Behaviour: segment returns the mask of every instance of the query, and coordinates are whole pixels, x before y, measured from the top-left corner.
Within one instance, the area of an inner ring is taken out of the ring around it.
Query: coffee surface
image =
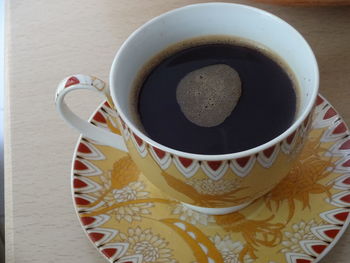
[[[286,69],[284,69],[278,61],[257,49],[247,46],[232,44],[216,44],[204,44],[183,49],[168,56],[153,67],[140,85],[136,105],[136,111],[143,130],[155,141],[169,147],[186,152],[202,154],[221,154],[232,153],[249,149],[267,142],[284,132],[293,122],[296,113],[297,103],[295,85]],[[241,92],[240,97],[232,112],[217,125],[210,127],[204,127],[196,124],[187,118],[181,108],[176,94],[179,83],[187,75],[199,69],[214,65],[225,65],[230,67],[238,73],[241,84]]]

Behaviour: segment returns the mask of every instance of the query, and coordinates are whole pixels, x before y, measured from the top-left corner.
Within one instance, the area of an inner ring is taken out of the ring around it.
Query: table
[[[57,83],[65,76],[76,73],[93,74],[107,80],[110,65],[117,49],[132,31],[149,19],[168,10],[188,4],[202,2],[198,0],[79,0],[72,1],[66,0],[55,1],[39,0],[13,0],[7,2],[6,13],[6,87],[5,178],[6,226],[6,262],[80,262],[89,263],[106,262],[93,247],[85,236],[75,215],[70,192],[70,172],[72,155],[78,135],[61,120],[55,110],[53,100]],[[321,80],[321,91],[350,124],[350,44],[350,7],[294,7],[259,4],[249,1],[235,1],[251,4],[276,14],[293,25],[306,37],[316,54],[320,66]],[[335,247],[321,262],[326,263],[333,262],[342,263],[349,262],[350,252],[348,248],[350,233],[350,228]],[[85,117],[94,110],[99,101],[94,94],[83,94],[70,97],[70,105]],[[84,103],[89,100],[91,104]]]

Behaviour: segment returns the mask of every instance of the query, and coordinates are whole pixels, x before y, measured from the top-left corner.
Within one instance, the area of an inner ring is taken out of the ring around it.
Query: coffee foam
[[[188,73],[178,84],[176,92],[176,98],[181,110],[187,119],[193,123],[202,127],[212,127],[221,124],[233,111],[241,95],[241,80],[236,70],[229,66],[224,64],[217,64],[215,65],[207,66]]]

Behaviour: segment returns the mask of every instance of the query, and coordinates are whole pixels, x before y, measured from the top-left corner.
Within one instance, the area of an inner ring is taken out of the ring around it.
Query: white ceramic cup
[[[133,159],[145,175],[153,184],[173,197],[187,204],[193,209],[210,214],[222,214],[240,209],[267,192],[285,177],[303,145],[308,132],[314,103],[318,92],[319,76],[317,62],[311,49],[302,36],[290,25],[276,16],[262,10],[244,5],[225,3],[204,3],[183,7],[166,13],[151,20],[132,33],[119,49],[112,64],[109,77],[110,88],[99,79],[83,75],[73,75],[63,80],[58,87],[56,97],[57,110],[67,122],[85,136],[107,145],[129,152]],[[228,154],[214,155],[192,154],[169,148],[151,139],[136,126],[130,113],[129,102],[134,80],[141,68],[154,56],[172,44],[196,37],[209,35],[227,35],[241,38],[256,42],[268,48],[285,60],[295,75],[300,87],[299,108],[295,121],[285,132],[267,143],[245,151]],[[77,89],[89,89],[96,90],[106,96],[111,106],[119,115],[123,137],[103,130],[81,119],[72,112],[64,102],[65,94]],[[195,189],[189,189],[188,181],[194,178],[212,185],[229,185],[230,180],[239,180],[239,185],[243,190],[227,189],[228,193],[223,199],[223,193],[195,193]]]

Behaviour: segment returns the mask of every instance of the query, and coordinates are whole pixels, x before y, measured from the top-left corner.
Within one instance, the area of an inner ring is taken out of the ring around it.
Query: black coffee
[[[297,105],[295,83],[290,76],[290,72],[270,54],[252,46],[233,43],[211,43],[184,48],[173,53],[162,59],[152,67],[139,83],[136,107],[136,112],[145,132],[155,141],[169,147],[186,152],[202,154],[221,154],[232,153],[245,150],[265,143],[284,132],[293,122],[296,112]],[[219,125],[212,127],[201,127],[188,120],[181,110],[176,98],[176,90],[179,83],[187,74],[201,68],[217,64],[224,64],[230,66],[238,72],[241,82],[242,93],[237,105],[229,116]]]

